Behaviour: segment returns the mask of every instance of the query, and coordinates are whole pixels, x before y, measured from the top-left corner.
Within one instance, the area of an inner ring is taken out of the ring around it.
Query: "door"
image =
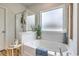
[[[4,42],[5,36],[5,19],[4,21],[5,17],[5,13],[4,15],[5,11],[4,13],[5,9],[4,8],[0,8],[0,50],[2,50],[6,47],[4,47],[5,45],[4,46],[5,40]]]

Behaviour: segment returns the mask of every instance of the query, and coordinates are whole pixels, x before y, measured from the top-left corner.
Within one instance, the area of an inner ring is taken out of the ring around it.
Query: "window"
[[[42,31],[63,31],[63,8],[58,8],[60,9],[57,9],[45,12],[42,13]]]

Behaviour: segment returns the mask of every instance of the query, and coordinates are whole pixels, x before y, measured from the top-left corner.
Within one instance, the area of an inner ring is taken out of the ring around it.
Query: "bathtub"
[[[54,42],[43,39],[36,39],[35,34],[34,32],[29,32],[25,33],[22,33],[22,42],[23,46],[22,47],[22,51],[23,53],[22,54],[26,56],[35,56],[36,55],[35,52],[36,52],[36,48],[44,48],[48,50],[48,55],[50,56],[54,55],[54,53],[55,51],[57,55],[60,55],[59,51],[60,52],[59,48],[61,48],[63,55],[67,50],[67,45],[63,44],[64,43],[59,43],[54,41]]]

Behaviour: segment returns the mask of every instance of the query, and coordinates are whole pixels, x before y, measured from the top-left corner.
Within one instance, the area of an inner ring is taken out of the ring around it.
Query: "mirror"
[[[27,27],[27,31],[34,31],[35,25],[35,15],[34,14],[32,15],[28,15],[26,19],[27,25],[26,23]]]
[[[16,14],[15,17],[15,24],[16,22],[15,27],[15,38],[18,39],[22,39],[20,38],[21,32],[33,31],[35,26],[35,16],[32,12],[27,10],[28,11],[24,11]]]

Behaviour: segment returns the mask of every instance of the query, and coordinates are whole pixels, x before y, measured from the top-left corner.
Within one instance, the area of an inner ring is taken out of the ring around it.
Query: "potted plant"
[[[38,27],[36,29],[36,39],[41,39],[41,26],[39,24]]]

